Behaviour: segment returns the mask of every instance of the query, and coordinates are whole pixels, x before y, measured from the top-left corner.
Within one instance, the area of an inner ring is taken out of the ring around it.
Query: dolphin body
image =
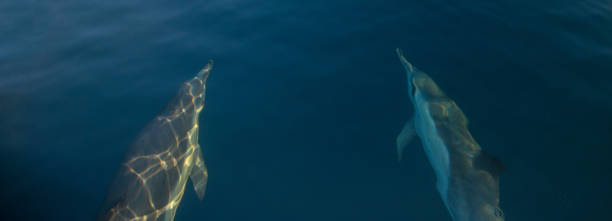
[[[504,215],[499,206],[499,174],[504,170],[500,161],[483,151],[467,129],[467,119],[459,107],[437,85],[428,75],[412,66],[404,57],[400,49],[396,49],[397,54],[407,73],[410,99],[414,107],[414,117],[407,122],[397,138],[397,146],[398,156],[400,160],[407,145],[418,135],[437,178],[437,189],[453,220],[458,221],[504,221]]]
[[[198,197],[201,201],[205,192],[208,176],[198,141],[199,128],[198,123],[198,117],[204,106],[206,82],[212,67],[212,60],[195,77],[184,83],[172,101],[167,105],[166,109],[145,127],[127,152],[125,160],[111,186],[98,216],[98,221],[172,221],[182,198],[188,177],[190,178]]]

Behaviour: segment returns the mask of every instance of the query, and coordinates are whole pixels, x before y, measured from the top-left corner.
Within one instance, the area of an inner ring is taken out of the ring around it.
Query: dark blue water
[[[433,172],[419,144],[407,149],[403,163],[396,163],[395,138],[411,112],[403,70],[393,51],[397,47],[403,48],[409,61],[430,74],[468,115],[471,132],[483,148],[502,159],[508,171],[501,176],[501,204],[508,220],[608,220],[612,196],[612,0],[504,1],[300,1],[276,0],[258,1],[234,0],[190,1],[0,1],[0,165],[2,169],[0,220],[92,220],[127,148],[142,127],[160,111],[182,83],[212,59],[216,61],[207,88],[207,106],[201,117],[201,142],[211,177],[204,202],[200,202],[189,185],[175,220],[451,220],[435,188]]]

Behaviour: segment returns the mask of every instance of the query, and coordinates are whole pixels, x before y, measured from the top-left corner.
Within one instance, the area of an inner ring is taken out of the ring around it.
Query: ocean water
[[[159,113],[183,81],[193,76],[210,58],[216,61],[207,85],[207,106],[202,114],[200,138],[210,175],[207,194],[201,203],[189,185],[174,220],[451,220],[435,188],[435,177],[420,144],[408,147],[402,163],[396,161],[395,138],[412,112],[404,73],[393,49],[402,48],[409,61],[426,72],[456,101],[470,120],[470,131],[484,149],[500,158],[508,169],[500,178],[501,206],[508,220],[607,220],[612,202],[612,0],[475,1],[299,1],[281,0],[254,1],[238,0],[182,1],[59,1],[9,0],[0,2],[0,165],[2,169],[0,220],[93,220],[127,148],[146,123]]]

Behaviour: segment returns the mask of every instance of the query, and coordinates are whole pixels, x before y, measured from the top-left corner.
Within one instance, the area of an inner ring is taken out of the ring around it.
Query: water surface
[[[508,220],[605,220],[612,204],[610,151],[612,137],[612,2],[607,0],[565,1],[426,1],[261,1],[227,0],[169,2],[165,1],[1,1],[0,5],[0,165],[3,170],[0,219],[7,220],[92,220],[127,147],[142,127],[162,109],[181,83],[192,76],[212,58],[216,64],[208,83],[206,108],[201,117],[201,141],[211,176],[205,201],[199,202],[190,185],[176,215],[177,220],[451,220],[435,189],[435,176],[419,144],[408,149],[401,164],[396,163],[394,139],[411,113],[404,73],[393,49],[403,48],[408,59],[433,77],[469,118],[471,132],[484,149],[501,158],[508,170],[501,178],[501,204]]]

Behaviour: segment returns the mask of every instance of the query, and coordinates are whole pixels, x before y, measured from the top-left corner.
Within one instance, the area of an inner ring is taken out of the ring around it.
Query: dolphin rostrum
[[[499,174],[504,170],[500,161],[483,151],[467,129],[467,119],[460,108],[437,85],[427,74],[417,69],[405,59],[400,49],[396,49],[397,54],[407,74],[409,92],[409,96],[414,108],[414,116],[405,125],[402,131],[397,138],[397,146],[398,156],[400,161],[405,148],[418,134],[428,159],[434,170],[437,178],[437,189],[453,220],[458,221],[504,221],[504,215],[499,206]]]
[[[166,109],[146,126],[129,149],[122,165],[111,186],[98,216],[99,221],[138,221],[142,220],[153,221],[172,221],[182,198],[188,178],[190,178],[198,197],[201,201],[205,192],[208,176],[198,141],[199,128],[198,123],[199,115],[204,106],[206,82],[212,67],[212,60],[195,77],[184,83],[172,101],[167,105]]]

